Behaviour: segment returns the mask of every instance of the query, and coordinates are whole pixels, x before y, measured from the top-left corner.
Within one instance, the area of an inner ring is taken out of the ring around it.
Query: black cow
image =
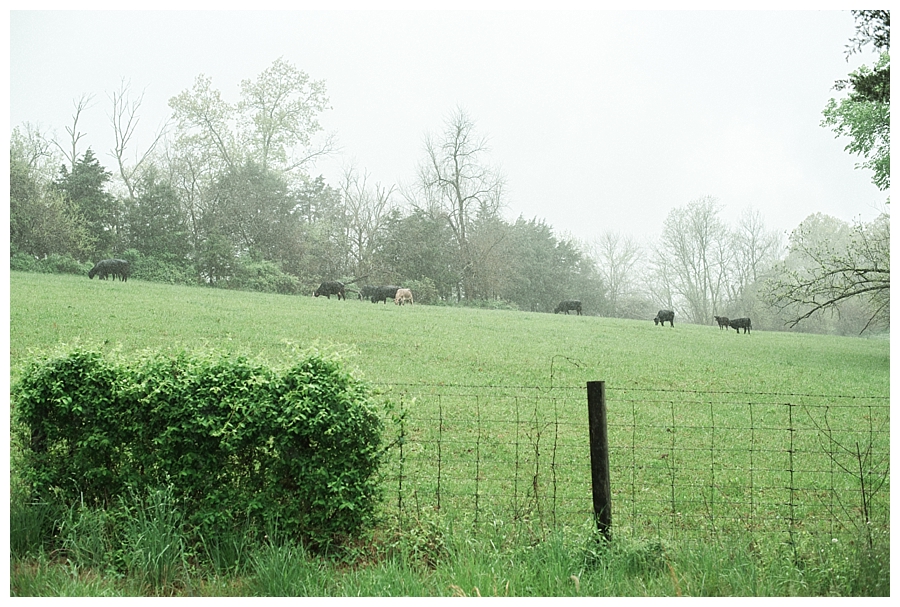
[[[386,303],[387,298],[388,299],[394,300],[400,287],[388,285],[390,286],[383,286],[375,287],[373,292],[370,297],[373,304],[379,302]]]
[[[670,326],[674,328],[674,311],[668,310],[659,310],[657,316],[653,319],[655,325],[664,325],[665,322],[670,322]]]
[[[107,259],[99,262],[89,271],[88,275],[91,280],[96,275],[101,280],[105,280],[108,276],[112,276],[113,280],[118,278],[123,281],[127,281],[130,271],[129,261],[120,259]]]
[[[722,329],[727,329],[729,324],[729,318],[727,317],[714,316],[714,318],[718,324],[719,328]]]
[[[570,310],[576,311],[578,315],[582,315],[582,306],[581,301],[577,300],[566,300],[559,303],[557,307],[555,308],[554,313],[558,313],[563,312],[567,315]]]
[[[375,293],[378,287],[370,285],[364,285],[359,289],[358,296],[359,300],[366,299],[370,299]]]
[[[751,322],[750,318],[741,318],[735,319],[729,321],[729,326],[735,329],[737,333],[740,333],[740,328],[743,328],[745,334],[750,332],[751,326]]]
[[[130,273],[130,263],[126,260],[118,259],[114,259],[113,263],[114,261],[113,274],[114,279],[117,275],[124,283],[126,281]]]
[[[316,297],[323,295],[327,296],[329,299],[332,294],[337,295],[339,300],[342,299],[346,300],[344,283],[337,281],[327,281],[320,284],[320,286],[315,290],[314,295]]]
[[[94,276],[98,276],[98,279],[105,280],[109,272],[109,263],[113,260],[102,260],[96,264],[88,273],[89,279],[92,279]]]

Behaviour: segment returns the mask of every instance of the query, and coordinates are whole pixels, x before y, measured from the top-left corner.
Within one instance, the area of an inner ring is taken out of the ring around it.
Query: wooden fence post
[[[609,451],[607,431],[607,417],[604,381],[595,381],[587,383],[592,490],[594,515],[598,530],[603,534],[608,542],[611,536],[611,491],[609,467]]]

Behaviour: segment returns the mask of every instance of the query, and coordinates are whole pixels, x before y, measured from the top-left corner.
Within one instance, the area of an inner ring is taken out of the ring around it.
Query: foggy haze
[[[809,214],[821,212],[849,221],[876,217],[888,195],[871,184],[871,172],[853,167],[862,160],[843,151],[846,142],[819,125],[835,81],[875,59],[869,48],[846,59],[845,48],[855,30],[850,11],[821,11],[469,12],[406,11],[280,12],[10,12],[10,128],[29,122],[67,141],[75,100],[88,93],[94,100],[77,127],[85,134],[78,151],[91,147],[105,167],[114,169],[110,95],[129,81],[132,99],[144,93],[133,155],[145,148],[170,112],[167,100],[192,87],[198,74],[209,76],[226,101],[237,102],[239,81],[254,78],[281,57],[316,80],[324,80],[331,107],[319,117],[325,132],[335,132],[342,151],[310,169],[336,186],[343,168],[351,163],[383,185],[412,183],[423,154],[424,135],[439,132],[454,109],[463,107],[491,146],[490,162],[506,175],[506,218],[542,218],[559,234],[590,241],[607,229],[649,239],[660,233],[668,211],[709,195],[724,205],[722,220],[733,224],[745,208],[759,209],[768,228],[789,233]]]

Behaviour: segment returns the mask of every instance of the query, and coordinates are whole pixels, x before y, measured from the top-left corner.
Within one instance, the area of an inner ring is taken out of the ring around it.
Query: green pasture
[[[90,280],[86,277],[10,272],[10,366],[13,380],[31,353],[45,352],[61,344],[79,343],[128,352],[150,349],[214,348],[247,355],[274,364],[288,363],[298,350],[312,347],[340,351],[363,378],[376,383],[402,383],[525,386],[583,386],[587,381],[604,380],[611,391],[626,388],[870,395],[883,396],[889,392],[889,343],[887,339],[861,339],[779,332],[754,331],[748,335],[676,321],[674,328],[654,326],[653,322],[568,315],[418,305],[400,306],[359,301],[242,292],[132,281],[124,282]]]
[[[125,354],[142,350],[216,349],[286,366],[302,350],[313,348],[341,352],[349,365],[408,415],[405,426],[389,425],[389,440],[404,432],[405,451],[388,464],[387,506],[406,512],[438,506],[467,520],[511,517],[577,524],[590,514],[590,488],[585,383],[603,379],[607,386],[616,518],[637,534],[667,524],[672,530],[783,529],[785,519],[825,520],[844,503],[823,505],[821,496],[838,488],[851,496],[860,479],[834,470],[856,465],[844,448],[861,441],[886,454],[889,442],[886,400],[889,390],[889,341],[765,331],[746,334],[677,322],[674,329],[643,321],[440,306],[373,304],[367,301],[277,295],[147,283],[89,280],[85,277],[11,273],[10,348],[12,379],[31,356],[76,343]],[[784,496],[795,472],[802,491]],[[832,432],[826,441],[819,430],[827,426]]]
[[[642,321],[439,306],[376,304],[365,301],[277,295],[147,283],[90,280],[82,276],[10,273],[10,378],[14,383],[31,359],[77,344],[120,357],[143,351],[217,350],[282,368],[308,349],[339,353],[358,376],[372,384],[388,416],[385,441],[395,444],[384,467],[384,512],[390,525],[380,530],[379,550],[431,564],[425,573],[407,569],[391,556],[370,566],[349,569],[279,552],[252,552],[253,574],[208,578],[199,594],[478,594],[578,594],[578,577],[586,594],[786,594],[852,593],[871,564],[847,562],[848,573],[835,577],[834,563],[846,561],[865,536],[889,543],[889,340],[758,331],[747,334],[676,322],[673,329]],[[579,560],[582,549],[556,543],[571,533],[576,545],[592,525],[585,382],[606,381],[613,502],[613,538],[628,538],[621,566],[608,580]],[[67,590],[72,577],[39,561],[15,566],[15,594],[106,593],[111,588]],[[711,537],[731,555],[752,565],[709,564],[704,548]],[[652,543],[652,576],[645,577],[644,542]],[[820,561],[821,571],[799,563],[798,551]],[[860,498],[864,492],[873,526],[863,525]],[[538,583],[543,568],[558,561],[561,569]],[[293,566],[309,572],[266,581]],[[781,558],[787,538],[795,551],[789,564]],[[512,562],[528,574],[519,580],[509,569]],[[325,570],[329,583],[309,586]]]

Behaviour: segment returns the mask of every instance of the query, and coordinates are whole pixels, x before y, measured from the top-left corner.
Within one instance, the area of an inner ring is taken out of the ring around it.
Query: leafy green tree
[[[508,291],[503,291],[503,298],[516,303],[521,309],[551,313],[561,300],[578,299],[582,301],[585,311],[602,312],[608,305],[605,286],[593,261],[576,242],[569,239],[558,239],[549,225],[538,219],[526,220],[520,217],[511,227],[509,240],[503,243],[509,250],[508,257],[510,261]]]
[[[506,222],[495,209],[486,208],[480,210],[477,214],[470,233],[470,246],[476,261],[478,272],[474,279],[476,292],[480,300],[496,302],[510,302],[510,290],[514,279],[513,271],[516,261],[515,241],[512,237],[513,226]]]
[[[311,161],[332,149],[331,137],[320,147],[312,147],[313,136],[322,130],[317,116],[329,107],[324,81],[311,81],[307,74],[283,59],[278,59],[254,80],[247,79],[240,83],[241,100],[236,103],[226,101],[219,90],[213,88],[211,78],[202,74],[197,77],[193,87],[170,99],[169,104],[173,111],[176,141],[179,148],[190,153],[206,168],[215,173],[225,168],[232,170],[250,161],[257,163],[265,170],[276,170],[288,173],[298,170],[303,174]]]
[[[234,249],[238,254],[247,254],[263,259],[278,261],[282,256],[282,250],[286,240],[297,234],[291,226],[299,221],[299,215],[295,213],[297,203],[283,178],[255,163],[251,162],[225,172],[216,183],[211,192],[211,197],[215,204],[215,213],[221,222],[221,226],[232,238]]]
[[[787,325],[794,327],[806,319],[820,317],[824,311],[839,311],[862,300],[867,309],[867,321],[861,332],[872,326],[889,326],[890,274],[890,232],[889,217],[885,212],[870,223],[858,223],[851,227],[846,238],[821,238],[807,219],[791,236],[791,255],[778,273],[767,281],[764,295],[769,302],[789,314]],[[873,182],[882,191],[890,188],[890,65],[889,60],[890,28],[889,11],[853,11],[857,21],[857,37],[851,40],[848,53],[856,52],[870,42],[881,53],[874,68],[864,66],[836,85],[838,91],[849,87],[850,95],[839,102],[831,98],[825,110],[822,126],[829,127],[839,136],[850,136],[850,141],[845,150],[864,157],[865,161],[856,166],[873,170]]]
[[[220,92],[212,88],[211,78],[201,74],[196,79],[192,89],[184,91],[169,100],[169,105],[172,109],[175,123],[175,145],[181,152],[194,158],[196,163],[207,171],[216,172],[223,168],[233,168],[239,164],[238,140],[234,132],[235,109],[223,99]]]
[[[95,244],[89,253],[94,260],[105,257],[111,257],[119,248],[120,229],[122,222],[122,211],[118,200],[105,189],[113,176],[96,159],[91,148],[88,148],[82,157],[75,162],[71,172],[63,164],[55,184],[83,219]]]
[[[820,125],[831,129],[837,136],[848,136],[850,140],[844,149],[849,153],[862,156],[865,160],[856,167],[873,170],[873,183],[882,191],[890,188],[890,111],[889,80],[883,80],[877,73],[889,72],[890,59],[888,53],[884,52],[873,69],[863,66],[851,74],[851,81],[855,81],[857,88],[849,96],[839,101],[831,98],[823,111],[824,118]]]
[[[294,191],[296,206],[294,213],[301,222],[299,235],[291,241],[294,247],[292,255],[285,259],[285,270],[317,284],[321,280],[338,280],[342,277],[349,277],[354,271],[350,244],[347,236],[345,210],[339,190],[328,185],[322,176],[313,179],[303,180]]]
[[[37,157],[26,152],[26,147],[14,131],[10,154],[10,205],[9,209],[11,253],[23,253],[37,259],[41,259],[53,254],[67,256],[77,259],[84,259],[93,248],[94,242],[89,233],[88,227],[75,206],[57,188],[49,187],[49,183],[43,178],[37,165]]]
[[[193,254],[185,216],[183,212],[175,189],[161,177],[157,169],[149,168],[137,181],[134,187],[134,198],[126,202],[127,247],[139,251],[141,255],[167,261],[185,261]]]
[[[890,10],[852,10],[851,13],[857,21],[856,26],[857,34],[850,42],[846,49],[848,55],[858,52],[867,44],[871,44],[878,50],[889,50],[890,42]]]
[[[431,281],[439,298],[449,301],[457,289],[459,273],[454,236],[444,217],[438,213],[415,207],[406,217],[396,208],[389,214],[385,232],[391,236],[383,240],[374,258],[374,266],[382,275],[371,277],[382,279],[386,282],[402,283],[406,280]]]
[[[332,146],[329,139],[322,148],[311,150],[312,136],[322,130],[317,116],[329,107],[324,80],[312,81],[306,73],[280,57],[254,80],[243,80],[240,85],[242,98],[237,107],[243,139],[252,158],[265,169],[278,168],[288,171],[307,165],[312,159],[328,152]],[[297,151],[298,145],[303,151]]]
[[[849,96],[839,101],[830,99],[823,113],[825,117],[820,126],[830,128],[838,136],[848,136],[850,141],[844,150],[866,159],[856,167],[870,169],[874,172],[873,183],[882,191],[890,188],[890,12],[886,10],[853,10],[853,14],[857,21],[857,34],[848,47],[847,55],[858,52],[868,44],[872,44],[879,53],[879,58],[873,67],[863,66],[849,75],[848,79],[836,81],[834,88],[839,91],[849,89]]]

